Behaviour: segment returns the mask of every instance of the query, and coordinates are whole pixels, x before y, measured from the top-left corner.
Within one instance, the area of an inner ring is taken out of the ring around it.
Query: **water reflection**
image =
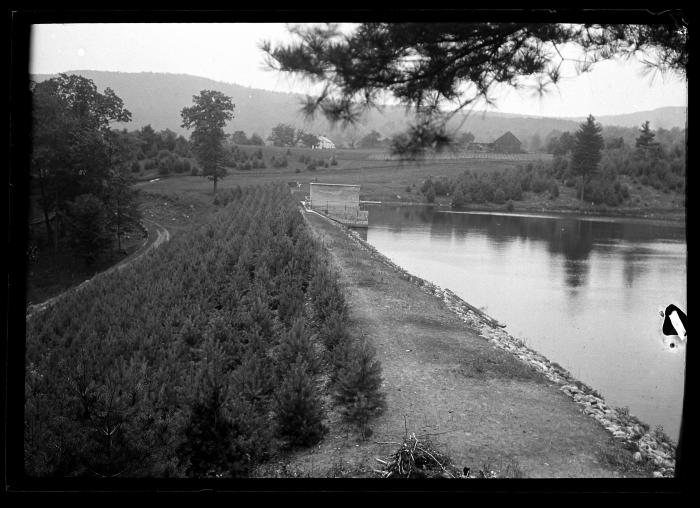
[[[460,213],[446,213],[433,207],[390,207],[370,207],[370,220],[372,227],[385,228],[394,233],[417,227],[428,227],[431,239],[451,238],[462,240],[469,235],[480,234],[487,237],[491,246],[500,253],[514,240],[542,243],[555,258],[561,256],[564,262],[564,280],[567,286],[574,288],[585,286],[589,269],[588,260],[595,246],[597,250],[611,252],[619,249],[620,243],[605,243],[608,239],[615,238],[625,243],[664,238],[674,241],[684,240],[684,230],[629,221],[622,222],[585,220],[568,217],[545,218],[503,214],[499,215]],[[645,253],[645,247],[633,244],[623,250],[623,262],[624,278],[627,286],[632,286],[635,277],[644,271],[643,263],[639,263],[640,256]]]
[[[527,343],[599,390],[613,405],[630,407],[633,413],[653,425],[661,424],[673,438],[677,435],[682,400],[684,355],[667,356],[659,337],[658,308],[671,302],[686,309],[686,258],[685,227],[677,225],[660,225],[631,220],[599,220],[588,217],[554,216],[529,216],[506,214],[445,213],[436,207],[381,207],[370,207],[368,229],[360,233],[374,246],[410,271],[451,289],[477,307],[483,307],[498,320],[506,323],[511,334],[527,339]]]

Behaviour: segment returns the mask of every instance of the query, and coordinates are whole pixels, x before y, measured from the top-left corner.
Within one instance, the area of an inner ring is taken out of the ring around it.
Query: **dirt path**
[[[597,458],[597,450],[607,444],[610,434],[596,421],[588,416],[553,383],[506,352],[497,348],[470,328],[441,301],[400,277],[397,272],[360,249],[341,228],[314,214],[306,213],[307,219],[334,257],[350,307],[355,332],[366,336],[376,348],[382,367],[388,408],[372,425],[374,433],[366,442],[359,441],[354,432],[333,431],[316,449],[298,453],[291,458],[291,466],[318,475],[343,463],[367,471],[380,465],[374,459],[395,452],[396,445],[378,443],[402,441],[405,416],[409,433],[431,434],[432,440],[451,456],[455,465],[476,470],[489,463],[494,469],[503,469],[508,465],[517,465],[526,477],[613,477],[622,476]],[[338,429],[337,416],[331,412],[329,426]]]
[[[96,278],[104,275],[113,271],[119,271],[126,267],[149,252],[170,239],[170,233],[166,228],[155,222],[148,219],[142,219],[147,232],[147,237],[138,249],[118,263],[75,286],[39,304],[28,306],[26,314],[26,320],[35,314],[43,311],[54,304],[69,292],[80,290]]]

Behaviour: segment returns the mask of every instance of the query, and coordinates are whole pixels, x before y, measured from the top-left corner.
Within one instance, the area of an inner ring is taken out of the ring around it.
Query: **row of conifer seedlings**
[[[25,395],[25,471],[32,476],[163,477],[245,477],[255,465],[265,462],[280,449],[317,443],[326,432],[325,419],[329,409],[322,404],[326,393],[348,423],[356,424],[362,435],[367,436],[371,418],[383,408],[380,367],[370,346],[350,333],[348,307],[322,245],[313,238],[286,186],[265,186],[220,192],[221,211],[119,273],[109,274],[27,323]]]

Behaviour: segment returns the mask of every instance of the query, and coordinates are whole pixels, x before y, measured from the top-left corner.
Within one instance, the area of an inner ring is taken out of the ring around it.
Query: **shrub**
[[[436,195],[435,190],[433,186],[430,186],[426,192],[425,194],[426,198],[427,203],[434,203]]]
[[[197,401],[193,405],[184,430],[184,439],[177,449],[178,460],[188,476],[197,477],[245,476],[256,460],[265,456],[270,437],[263,419],[256,413],[251,405],[241,400],[235,400],[227,403],[223,398],[223,394],[218,389],[212,389],[208,395]]]
[[[452,198],[451,206],[457,208],[461,207],[465,205],[465,199],[464,194],[461,188],[462,187],[457,187],[457,188]]]
[[[140,165],[137,161],[133,161],[131,165],[131,170],[133,173],[137,173],[141,170],[141,166]]]
[[[282,384],[275,397],[275,416],[277,424],[277,431],[280,436],[287,439],[291,445],[311,445],[317,443],[322,437],[326,430],[323,424],[323,410],[320,396],[314,379],[309,370],[309,366],[300,358],[289,368],[288,375],[282,380]]]
[[[505,193],[502,188],[499,188],[495,191],[493,199],[495,203],[500,204],[506,203],[505,202],[506,198]]]
[[[298,318],[293,323],[288,331],[283,334],[277,353],[277,363],[280,370],[280,377],[283,378],[289,371],[290,367],[300,359],[305,363],[307,371],[313,376],[320,374],[320,362],[315,353],[312,336],[306,326],[303,318]],[[303,294],[299,295],[299,303],[303,305]]]
[[[549,187],[547,179],[540,175],[538,175],[532,179],[531,187],[532,191],[539,194],[547,190]]]
[[[341,343],[349,343],[351,338],[347,330],[347,323],[345,314],[334,310],[326,318],[320,328],[319,336],[323,344],[327,351],[331,352]]]
[[[552,199],[556,199],[559,195],[559,188],[556,182],[557,181],[552,181],[550,185],[550,198]]]
[[[363,438],[367,436],[367,426],[370,419],[384,409],[385,405],[384,396],[380,389],[382,383],[380,363],[376,360],[374,350],[367,342],[363,341],[351,347],[351,354],[347,355],[347,363],[339,370],[337,379],[335,384],[334,399],[341,407],[341,414],[344,420],[357,425]]]

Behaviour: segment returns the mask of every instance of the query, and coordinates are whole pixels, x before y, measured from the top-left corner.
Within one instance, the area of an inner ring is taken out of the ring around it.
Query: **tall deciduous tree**
[[[38,191],[49,238],[56,243],[50,223],[50,216],[55,212],[66,213],[70,203],[80,194],[92,194],[101,198],[104,189],[109,188],[113,168],[112,157],[115,153],[115,146],[112,142],[113,133],[109,126],[111,122],[128,122],[132,114],[124,108],[123,102],[109,87],[101,94],[92,80],[76,75],[59,74],[60,76],[32,85],[33,111],[31,170],[35,186]]]
[[[295,129],[292,125],[280,123],[271,129],[271,133],[268,137],[268,140],[272,142],[276,146],[286,147],[290,146],[294,146],[304,133],[302,130]]]
[[[604,146],[604,141],[601,134],[602,130],[601,125],[595,122],[595,118],[591,115],[589,115],[586,122],[582,124],[574,136],[575,140],[571,160],[571,167],[574,173],[581,175],[581,200],[583,200],[583,194],[586,180],[592,174],[597,171],[602,155],[601,151]]]
[[[193,97],[194,106],[184,107],[181,113],[183,121],[182,127],[189,129],[194,128],[191,137],[192,149],[202,169],[202,174],[213,181],[215,195],[218,180],[227,174],[222,164],[224,156],[223,142],[226,136],[223,130],[227,121],[232,120],[235,106],[229,97],[218,91],[208,90],[202,90],[199,95]]]
[[[360,148],[373,148],[379,146],[379,139],[381,138],[381,134],[375,130],[373,130],[361,138],[358,144]]]
[[[254,132],[251,136],[249,141],[251,145],[256,145],[260,146],[264,145],[264,141],[261,137],[261,136]]]
[[[232,134],[231,139],[232,142],[238,145],[246,145],[250,144],[248,139],[244,131],[238,130]]]
[[[269,42],[263,42],[260,47],[268,54],[270,68],[294,73],[325,85],[320,95],[308,98],[302,109],[310,117],[320,112],[330,121],[353,125],[366,110],[383,102],[387,93],[416,113],[416,126],[410,132],[408,142],[395,144],[393,149],[411,154],[419,152],[415,145],[437,149],[451,145],[450,136],[446,136],[446,124],[455,114],[478,101],[493,102],[492,91],[497,83],[521,87],[523,77],[535,78],[537,91],[541,93],[560,80],[563,60],[560,45],[571,44],[578,46],[582,53],[575,60],[580,71],[587,71],[597,61],[640,51],[646,52],[645,61],[662,70],[669,70],[684,74],[687,66],[687,27],[681,13],[671,12],[662,20],[657,16],[653,25],[611,24],[496,23],[362,23],[351,32],[345,34],[337,24],[297,26],[290,29],[298,40],[273,48]]]
[[[301,136],[301,141],[304,145],[305,146],[310,148],[314,146],[319,143],[319,138],[315,135],[311,133],[308,133],[304,132]]]

